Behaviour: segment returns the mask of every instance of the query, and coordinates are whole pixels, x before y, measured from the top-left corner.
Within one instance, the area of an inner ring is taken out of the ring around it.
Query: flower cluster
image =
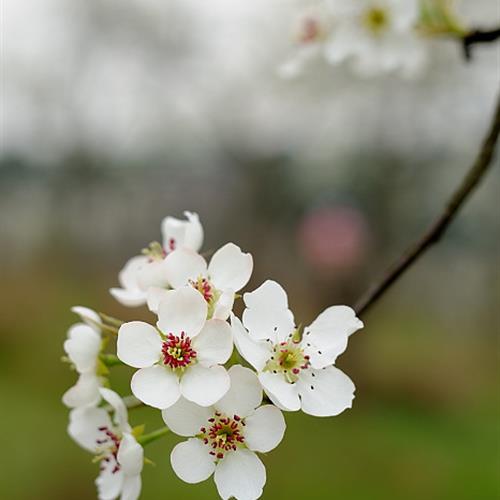
[[[447,1],[436,0],[317,0],[303,9],[297,17],[294,38],[296,42],[296,49],[289,59],[282,64],[278,72],[284,77],[293,77],[298,75],[309,60],[321,55],[329,64],[336,65],[346,62],[359,76],[374,76],[387,73],[396,72],[405,77],[413,77],[419,74],[426,63],[428,51],[426,40],[430,35],[448,35],[459,37],[464,35],[465,31],[451,11]]]
[[[174,473],[186,483],[199,483],[213,475],[220,497],[224,499],[253,500],[261,496],[266,480],[265,468],[258,454],[271,451],[281,442],[286,428],[283,412],[301,410],[313,416],[334,416],[351,407],[355,388],[348,376],[335,367],[336,358],[346,349],[349,336],[364,325],[347,306],[330,306],[305,328],[297,327],[284,290],[276,281],[267,280],[255,290],[242,295],[245,308],[240,320],[232,311],[237,294],[249,281],[253,268],[252,256],[230,242],[214,253],[208,264],[199,252],[203,239],[203,230],[197,215],[186,211],[186,221],[168,217],[162,223],[162,243],[151,243],[141,256],[132,257],[119,274],[120,288],[111,288],[110,293],[124,306],[147,305],[156,320],[151,323],[140,321],[124,322],[82,307],[72,308],[82,321],[70,327],[64,346],[66,358],[79,374],[77,383],[63,395],[63,402],[71,408],[68,432],[79,445],[94,454],[101,467],[96,483],[100,500],[137,500],[141,489],[141,471],[144,463],[143,446],[170,431],[187,439],[173,447],[170,458]],[[142,425],[131,428],[126,411],[142,404],[160,410],[166,426],[146,435]],[[131,395],[122,398],[110,389],[109,369],[119,363],[135,369],[130,381]]]

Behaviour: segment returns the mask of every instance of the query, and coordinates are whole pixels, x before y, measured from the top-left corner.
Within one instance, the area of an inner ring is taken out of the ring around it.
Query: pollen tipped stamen
[[[191,339],[182,332],[180,336],[176,336],[172,333],[168,334],[166,339],[163,343],[162,347],[163,363],[173,369],[181,369],[186,367],[195,361],[197,354],[191,345]]]
[[[237,415],[230,417],[223,415],[218,411],[213,418],[208,419],[209,426],[200,428],[202,442],[211,448],[210,454],[219,460],[223,458],[226,452],[235,451],[240,446],[244,445],[245,440],[242,434],[242,429],[245,424],[241,417]]]

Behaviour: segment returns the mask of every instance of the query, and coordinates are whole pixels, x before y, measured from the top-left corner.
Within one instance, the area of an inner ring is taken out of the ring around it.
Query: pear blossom
[[[99,326],[101,323],[101,319],[98,313],[92,309],[82,306],[71,306],[71,311],[76,314],[80,317],[81,321],[95,329],[99,334],[101,330]]]
[[[70,361],[74,366],[79,375],[78,381],[74,386],[67,390],[63,396],[63,403],[70,408],[96,404],[100,399],[99,388],[101,385],[101,380],[97,373],[98,359],[101,349],[101,337],[100,332],[96,326],[91,326],[86,323],[78,323],[71,326],[68,331],[67,338],[64,343],[64,349]]]
[[[123,305],[131,307],[146,305],[149,287],[155,287],[161,289],[165,289],[169,287],[168,279],[166,278],[165,257],[176,249],[184,248],[196,251],[200,249],[203,242],[203,229],[197,214],[185,211],[186,220],[182,220],[169,216],[165,217],[161,223],[162,243],[154,242],[144,251],[144,255],[135,256],[128,260],[118,276],[120,287],[110,289],[111,295]]]
[[[117,357],[126,364],[139,369],[132,377],[131,388],[134,395],[144,403],[155,408],[164,409],[174,404],[181,396],[202,406],[209,406],[222,397],[229,390],[230,379],[223,365],[231,355],[233,346],[231,329],[227,322],[217,319],[207,320],[207,303],[199,292],[191,287],[187,286],[174,290],[167,291],[159,305],[157,327],[140,321],[124,323],[119,329],[117,344]]]
[[[419,73],[424,64],[426,56],[425,45],[415,29],[419,18],[419,0],[329,0],[328,5],[335,22],[325,46],[325,58],[334,65],[344,61],[350,61],[355,71],[362,76],[372,76],[398,70],[403,76],[412,77]]]
[[[261,496],[266,480],[266,469],[255,452],[265,453],[275,448],[282,440],[286,426],[281,410],[272,405],[262,405],[262,390],[254,371],[236,364],[229,369],[231,387],[224,397],[210,407],[201,407],[181,397],[172,407],[162,411],[163,418],[168,427],[176,434],[191,438],[174,446],[170,459],[173,469],[179,478],[188,483],[196,483],[206,480],[213,474],[218,493],[222,499],[255,500]]]
[[[268,280],[253,292],[244,294],[245,309],[242,317],[243,323],[232,314],[231,320],[235,345],[240,354],[258,371],[258,378],[271,401],[284,411],[296,411],[300,409],[306,413],[316,416],[334,416],[351,407],[355,388],[349,377],[333,365],[337,357],[346,349],[349,336],[364,326],[353,310],[346,306],[332,306],[323,311],[309,326],[305,327],[301,337],[296,329],[292,312],[288,309],[288,299],[286,293],[278,283]]]
[[[174,251],[165,258],[165,276],[172,288],[176,288],[190,285],[202,295],[208,306],[208,317],[226,320],[229,316],[233,306],[235,294],[247,284],[253,271],[253,259],[251,254],[242,252],[240,248],[233,243],[228,243],[214,253],[209,263],[198,253],[188,249],[180,249]],[[150,309],[154,311],[166,292],[155,287],[150,290],[148,301]]]
[[[99,500],[112,500],[119,497],[123,500],[135,500],[139,497],[141,489],[141,473],[144,461],[142,448],[133,435],[132,430],[128,422],[127,409],[120,396],[110,389],[100,388],[99,395],[113,408],[113,419],[103,407],[91,406],[73,409],[70,413],[70,422],[68,428],[68,433],[81,447],[94,454],[101,465],[100,473],[96,481]]]

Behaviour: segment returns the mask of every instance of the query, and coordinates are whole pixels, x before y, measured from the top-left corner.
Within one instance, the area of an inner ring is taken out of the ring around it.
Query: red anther
[[[295,374],[299,374],[300,372],[301,371],[297,368],[295,368],[291,371]]]

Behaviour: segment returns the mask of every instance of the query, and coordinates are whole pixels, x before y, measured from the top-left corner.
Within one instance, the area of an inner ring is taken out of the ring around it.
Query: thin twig
[[[462,39],[464,54],[466,60],[471,60],[472,56],[471,48],[473,44],[484,43],[489,43],[494,41],[500,38],[500,27],[495,29],[489,30],[474,30],[464,36]]]
[[[499,95],[493,119],[475,161],[458,188],[452,195],[441,214],[429,228],[400,258],[386,273],[379,282],[372,286],[364,296],[360,299],[355,308],[358,315],[365,313],[393,284],[406,270],[434,244],[438,242],[462,206],[488,170],[491,165],[500,130],[500,95]]]

